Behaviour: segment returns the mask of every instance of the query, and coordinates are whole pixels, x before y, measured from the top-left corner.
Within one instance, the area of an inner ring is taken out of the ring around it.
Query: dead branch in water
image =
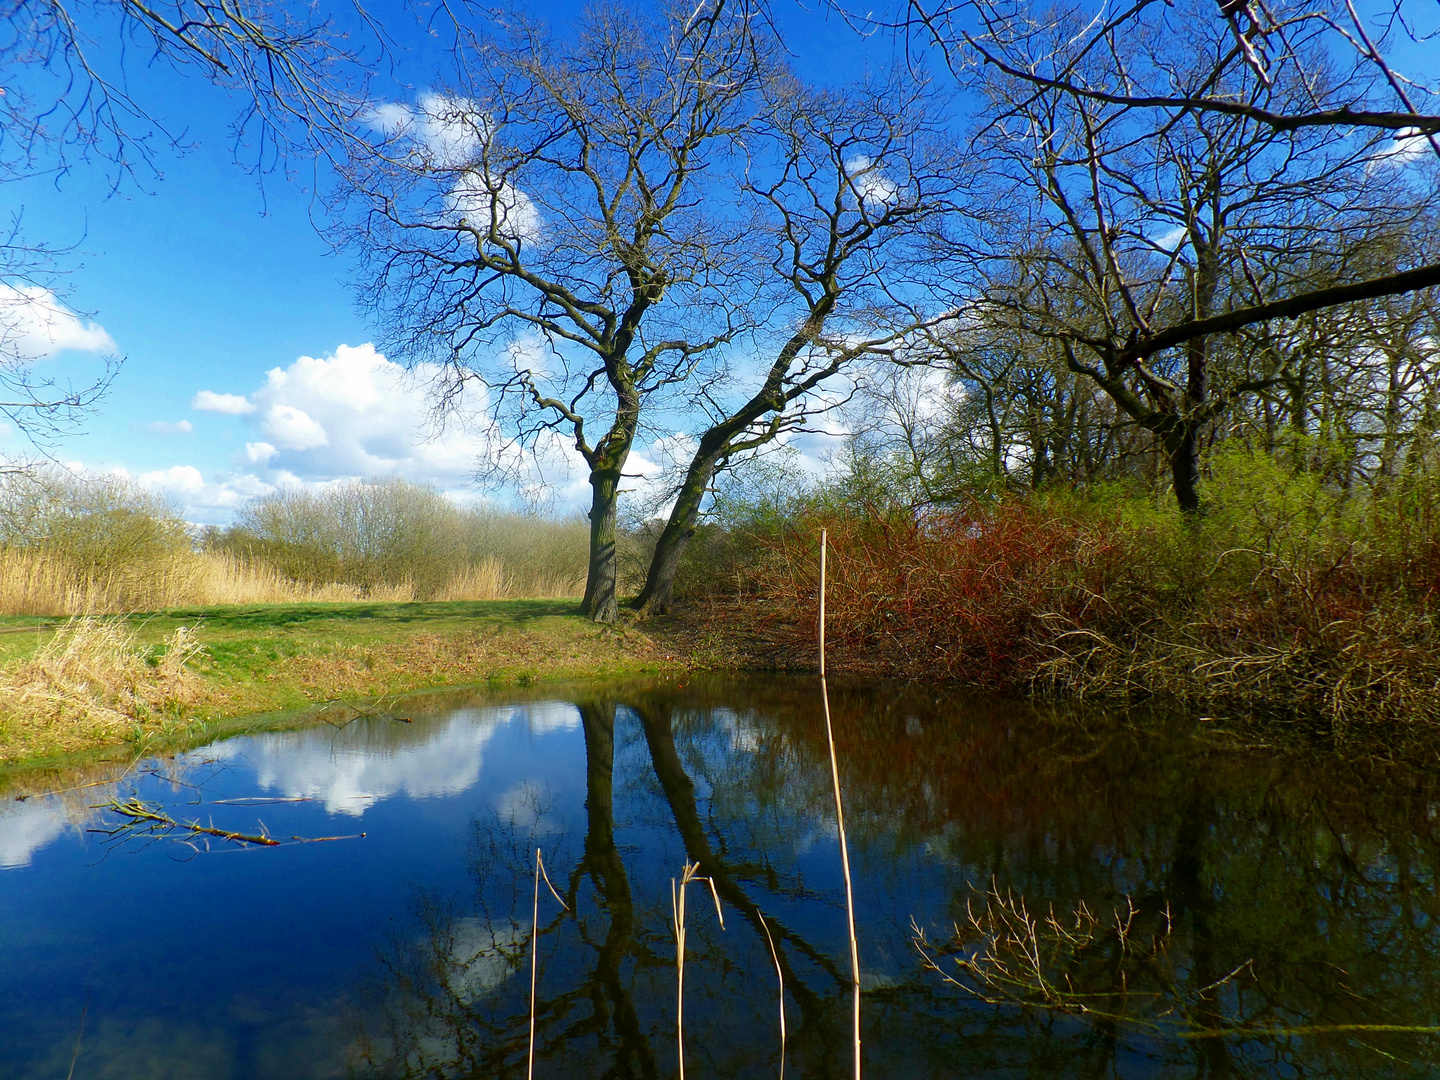
[[[113,797],[105,803],[93,805],[93,809],[106,810],[125,819],[113,829],[91,828],[86,831],[107,835],[113,840],[122,841],[137,837],[153,840],[171,839],[194,846],[196,841],[207,842],[211,836],[241,846],[279,847],[283,842],[269,835],[262,824],[260,834],[247,834],[200,824],[198,820],[180,821],[167,814],[162,807],[133,797],[123,802]],[[290,840],[303,843],[362,838],[367,834],[312,838],[293,836]]]
[[[338,729],[343,729],[358,719],[381,719],[408,724],[413,722],[412,717],[399,715],[382,708],[386,699],[382,698],[373,708],[366,709],[344,699],[332,698],[320,704],[320,711],[316,714],[322,721]],[[334,705],[338,705],[354,714],[342,722],[332,721],[324,712]],[[398,701],[398,697],[389,699],[393,702]]]

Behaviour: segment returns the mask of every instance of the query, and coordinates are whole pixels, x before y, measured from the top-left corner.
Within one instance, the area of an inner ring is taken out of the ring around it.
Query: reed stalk
[[[698,875],[699,863],[687,863],[683,865],[682,875],[678,882],[672,878],[672,914],[677,947],[677,1043],[679,1080],[684,1080],[685,1062],[683,1035],[683,985],[686,935],[686,887],[691,883],[702,880],[708,883],[713,896],[720,928],[724,930],[723,915],[717,888],[712,878]]]
[[[785,1007],[783,970],[775,945],[764,916],[760,916],[761,927],[765,933],[774,964],[776,968],[779,991],[779,1023],[781,1051],[779,1070],[779,1080],[784,1080],[787,1034]]]
[[[836,811],[838,839],[845,887],[852,981],[853,1015],[853,1073],[855,1080],[860,1080],[862,1071],[861,1060],[861,982],[855,926],[853,887],[849,860],[837,759],[825,673],[825,610],[827,533],[822,529],[820,554],[819,627],[819,658],[820,684]]]
[[[538,912],[539,886],[542,875],[551,893],[564,910],[569,911],[568,907],[553,886],[543,865],[541,849],[537,847],[535,855],[536,861],[532,915],[532,974],[530,991],[529,1034],[527,1065],[527,1080],[533,1080],[535,1046],[537,985],[538,987],[538,939],[539,935]]]

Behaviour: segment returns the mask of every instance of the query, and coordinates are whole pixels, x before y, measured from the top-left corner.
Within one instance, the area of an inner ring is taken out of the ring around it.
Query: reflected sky
[[[774,1077],[780,1063],[775,965],[783,969],[789,1030],[786,1076],[847,1076],[848,965],[828,766],[814,680],[719,680],[584,687],[560,700],[463,698],[417,705],[410,724],[384,718],[237,738],[170,760],[141,763],[113,783],[0,806],[0,984],[26,990],[0,995],[0,1078],[65,1076],[85,1012],[77,1077],[521,1076],[528,1023],[533,851],[539,845],[568,910],[546,898],[540,908],[539,1076],[672,1076],[676,1072],[671,881],[689,861],[714,880],[727,916],[722,930],[702,894],[692,893],[686,981],[687,1075]],[[1439,1075],[1435,1036],[1394,1029],[1440,1025],[1439,800],[1435,776],[1395,766],[1354,766],[1331,754],[1247,749],[1222,732],[1173,719],[1047,709],[921,688],[860,683],[831,689],[854,863],[865,992],[868,1076],[1426,1077]],[[980,1001],[956,967],[955,925],[992,885],[1025,898],[1034,912],[1136,908],[1132,952],[1101,935],[1062,961],[1089,1014],[1043,1004],[1022,984],[1005,1000]],[[98,803],[131,794],[182,818],[281,839],[268,849],[114,838],[88,830],[115,824]],[[920,961],[911,927],[922,929],[952,984]],[[1145,998],[1121,1002],[1117,979]]]

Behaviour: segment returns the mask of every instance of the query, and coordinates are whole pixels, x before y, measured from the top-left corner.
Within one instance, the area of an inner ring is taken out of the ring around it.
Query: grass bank
[[[565,599],[411,603],[314,603],[174,609],[154,613],[68,621],[0,616],[0,768],[28,767],[50,758],[113,745],[126,754],[196,744],[222,733],[225,720],[247,714],[293,711],[293,723],[302,723],[325,707],[364,706],[391,695],[446,686],[509,685],[651,673],[678,665],[655,640],[632,628],[599,628],[578,615],[578,602]]]

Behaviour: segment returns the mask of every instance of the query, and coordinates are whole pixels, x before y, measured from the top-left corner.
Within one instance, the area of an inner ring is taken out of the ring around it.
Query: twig
[[[187,835],[179,838],[183,843],[186,839],[202,836],[218,838],[235,844],[268,847],[280,846],[282,842],[263,831],[258,834],[247,834],[204,825],[195,820],[182,822],[170,817],[161,806],[146,804],[135,796],[124,802],[112,797],[107,803],[97,804],[91,808],[108,810],[127,820],[113,829],[94,828],[86,831],[104,834],[114,839],[128,832],[137,832],[158,839],[179,832]],[[291,840],[302,843],[326,842],[366,837],[365,833],[340,836],[312,837],[291,836]]]
[[[86,1001],[82,1009],[71,1065],[66,1080],[73,1080],[79,1053],[90,999],[90,992],[87,991]]]
[[[211,805],[261,805],[308,802],[314,801],[312,797],[238,797],[236,798],[211,800]]]

